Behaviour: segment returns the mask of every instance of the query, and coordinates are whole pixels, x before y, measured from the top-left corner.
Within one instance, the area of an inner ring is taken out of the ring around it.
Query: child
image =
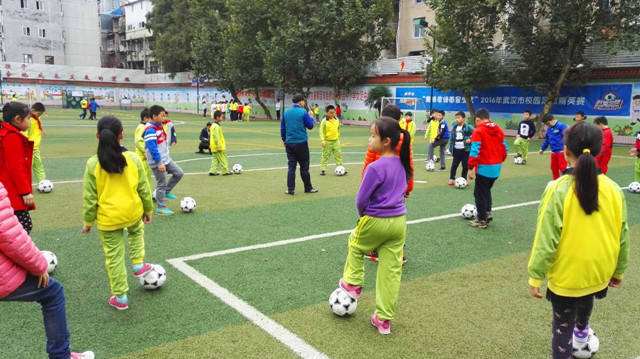
[[[214,122],[211,126],[210,131],[210,149],[213,153],[212,164],[209,173],[210,176],[219,176],[222,169],[222,176],[227,176],[233,174],[233,173],[229,171],[228,162],[226,151],[226,142],[220,124],[222,122],[223,118],[221,111],[216,111],[214,114]]]
[[[46,178],[45,171],[41,156],[40,149],[41,142],[44,132],[40,118],[45,112],[45,106],[39,102],[35,102],[31,108],[31,122],[28,130],[22,133],[27,137],[29,141],[33,142],[33,155],[32,164],[33,174],[37,183],[39,183]]]
[[[320,164],[321,170],[320,176],[324,176],[326,174],[327,164],[331,156],[335,157],[336,166],[342,166],[343,164],[340,140],[340,127],[341,125],[335,114],[335,108],[332,104],[325,108],[326,116],[322,121],[321,120],[319,133],[322,149]]]
[[[91,99],[88,106],[89,107],[90,115],[90,120],[97,120],[97,109],[101,107],[97,102],[95,98],[91,98]]]
[[[608,165],[610,161],[612,156],[613,140],[613,135],[611,130],[608,126],[608,121],[606,117],[602,116],[594,119],[594,124],[602,130],[603,137],[602,140],[602,147],[598,156],[596,156],[596,162],[602,174],[607,174],[608,170]]]
[[[579,111],[575,113],[574,121],[577,123],[586,121],[587,117],[583,111]]]
[[[199,138],[200,141],[197,154],[205,154],[204,150],[208,150],[210,155],[212,154],[210,146],[210,129],[212,125],[212,123],[211,122],[207,122],[206,126],[201,130]]]
[[[145,252],[144,243],[144,224],[150,223],[153,209],[153,203],[143,164],[136,154],[125,150],[120,144],[123,137],[122,123],[115,117],[107,116],[100,120],[97,127],[98,153],[87,161],[84,177],[83,209],[84,223],[82,233],[86,234],[90,232],[94,222],[97,222],[98,233],[102,243],[111,294],[107,304],[118,310],[128,310],[128,287],[125,263],[125,243],[124,234],[126,230],[133,275],[141,278],[153,267],[144,261]]]
[[[82,111],[80,115],[79,116],[82,120],[86,119],[87,111],[89,107],[89,103],[86,98],[83,98],[80,103],[80,106]]]
[[[445,112],[441,110],[436,110],[436,119],[439,123],[438,124],[437,134],[430,148],[429,156],[433,159],[434,153],[434,147],[440,147],[440,169],[444,171],[446,168],[445,156],[446,152],[445,149],[448,143],[450,135],[448,125],[444,118]]]
[[[598,175],[595,158],[601,148],[601,129],[581,121],[566,131],[566,145],[564,152],[573,169],[569,174],[548,184],[541,201],[537,223],[537,227],[528,266],[529,281],[529,292],[535,298],[543,298],[539,288],[547,277],[546,298],[551,302],[553,310],[553,325],[552,348],[553,358],[570,358],[572,351],[598,341],[589,324],[595,298],[602,299],[607,295],[607,287],[620,288],[629,255],[629,238],[625,197],[622,191],[616,183],[604,175]]]
[[[554,180],[560,177],[561,174],[566,170],[567,166],[563,151],[564,149],[564,144],[563,140],[564,132],[567,128],[567,125],[555,119],[552,114],[546,114],[543,119],[543,123],[548,127],[546,133],[545,138],[540,151],[541,155],[549,146],[552,152],[551,157],[551,165],[552,177]]]
[[[149,113],[151,120],[146,126],[143,136],[145,143],[146,155],[147,161],[156,179],[156,201],[158,205],[156,213],[162,215],[171,215],[174,213],[167,206],[166,199],[172,200],[178,198],[171,192],[185,174],[180,167],[171,159],[167,135],[162,125],[165,119],[166,111],[162,106],[154,105],[149,108]],[[167,173],[172,174],[170,179],[167,183]]]
[[[412,112],[407,112],[404,117],[399,122],[401,129],[405,130],[410,134],[411,138],[411,145],[413,145],[414,137],[415,137],[416,129],[415,123],[412,118],[413,115]]]
[[[8,193],[0,181],[0,301],[38,302],[42,308],[45,331],[47,339],[46,350],[50,358],[94,359],[94,352],[76,353],[70,352],[69,343],[69,332],[67,327],[64,290],[62,284],[47,275],[48,263],[14,216]]]
[[[534,122],[532,119],[532,113],[529,109],[523,112],[523,118],[518,127],[518,132],[516,138],[514,142],[514,146],[516,149],[516,157],[522,157],[522,164],[525,165],[527,161],[528,155],[529,150],[530,140],[535,135],[536,129]]]
[[[251,104],[247,102],[244,106],[243,109],[243,117],[245,122],[249,122],[251,117],[252,112],[252,108]]]
[[[634,180],[640,182],[640,132],[639,130],[636,134],[636,138],[635,142],[634,147],[633,146],[629,152],[630,157],[631,156],[635,156],[636,158],[634,172]]]
[[[406,218],[405,193],[409,179],[413,177],[410,156],[410,136],[408,132],[401,129],[397,121],[383,116],[370,127],[369,149],[381,155],[380,159],[369,165],[366,170],[356,200],[357,209],[360,217],[356,227],[350,236],[347,257],[342,278],[338,285],[354,299],[359,299],[364,281],[364,254],[377,249],[379,256],[379,266],[377,270],[376,291],[376,310],[371,317],[371,324],[383,335],[391,334],[391,326],[396,310],[402,272],[403,247],[406,239]],[[405,138],[401,144],[401,137]]]
[[[481,109],[475,113],[476,126],[471,137],[471,146],[469,162],[470,171],[468,176],[470,180],[476,179],[474,191],[475,202],[477,210],[477,217],[470,222],[470,226],[482,229],[486,229],[489,223],[492,219],[492,197],[491,190],[494,184],[500,175],[502,164],[507,159],[507,145],[504,139],[504,134],[501,128],[495,123],[491,121],[489,112],[485,109]]]
[[[427,127],[425,134],[425,139],[427,142],[427,156],[425,162],[433,161],[434,157],[434,143],[438,134],[440,124],[437,118],[439,114],[438,110],[434,110],[428,120]]]
[[[8,193],[14,213],[27,233],[31,232],[33,225],[29,211],[36,209],[32,190],[32,172],[33,142],[29,141],[21,132],[30,128],[30,113],[28,105],[18,102],[11,102],[4,105],[2,116],[3,120],[0,124],[0,179]]]
[[[455,114],[456,122],[451,131],[453,138],[450,143],[450,147],[449,149],[453,157],[452,165],[450,173],[450,177],[448,183],[451,187],[454,185],[456,177],[457,169],[460,164],[462,165],[462,170],[461,177],[466,179],[468,174],[468,164],[471,139],[470,139],[473,132],[474,128],[466,123],[466,113],[460,111]]]
[[[145,172],[146,177],[149,185],[149,189],[153,190],[152,172],[150,168],[146,157],[146,153],[145,144],[143,136],[145,129],[147,123],[151,120],[148,108],[144,108],[140,114],[140,122],[136,128],[134,133],[135,151],[141,161],[142,161]]]
[[[238,107],[238,116],[237,120],[240,121],[244,120],[243,119],[244,111],[244,106],[242,102],[239,102]]]
[[[170,140],[170,146],[177,144],[177,134],[176,132],[174,123],[168,118],[169,114],[165,109],[164,114],[165,112],[165,118],[162,123],[164,131],[169,136]]]

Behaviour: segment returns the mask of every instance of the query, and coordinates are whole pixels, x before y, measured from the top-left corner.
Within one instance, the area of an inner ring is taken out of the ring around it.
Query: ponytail
[[[110,116],[105,116],[97,123],[99,144],[98,145],[98,158],[101,166],[107,173],[122,173],[127,164],[124,155],[122,154],[123,150],[118,141],[118,136],[121,134],[123,130],[121,122],[116,117]]]
[[[413,177],[413,169],[411,163],[411,151],[410,147],[411,141],[411,137],[408,131],[401,129],[401,138],[399,143],[400,149],[399,153],[401,162],[405,170],[406,178],[408,182]]]
[[[577,159],[573,172],[575,183],[575,193],[583,210],[589,215],[599,210],[598,195],[598,170],[596,164],[595,158],[600,152],[602,141],[602,131],[597,127],[587,123],[581,122],[570,127],[565,134],[565,142],[568,149]]]

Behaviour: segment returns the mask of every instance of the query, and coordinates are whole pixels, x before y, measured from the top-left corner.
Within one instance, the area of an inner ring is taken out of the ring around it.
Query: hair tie
[[[584,149],[583,149],[582,153],[586,155],[590,155],[591,153],[590,149],[586,148]]]

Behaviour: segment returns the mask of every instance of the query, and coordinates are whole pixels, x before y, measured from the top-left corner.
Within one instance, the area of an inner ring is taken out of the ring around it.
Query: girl
[[[21,132],[30,129],[30,113],[28,105],[18,102],[11,102],[4,105],[2,119],[0,123],[0,180],[4,185],[8,193],[14,213],[27,233],[31,232],[33,226],[29,211],[35,209],[34,197],[32,193],[32,170],[33,142],[29,141]]]
[[[360,297],[364,280],[364,254],[376,250],[379,256],[376,285],[376,310],[371,317],[371,324],[383,335],[390,334],[391,330],[390,322],[394,317],[396,309],[402,271],[403,248],[406,235],[406,222],[405,191],[409,180],[413,175],[410,160],[410,134],[401,128],[396,120],[386,117],[382,117],[372,125],[370,132],[369,149],[380,154],[381,158],[369,165],[366,170],[356,200],[357,209],[360,217],[357,226],[351,234],[349,240],[347,257],[342,278],[338,285],[356,300]],[[399,156],[396,149],[400,143],[400,152]]]
[[[144,140],[143,136],[146,125],[150,120],[150,114],[148,108],[144,108],[140,114],[140,122],[136,128],[134,134],[135,152],[138,156],[142,163],[145,170],[145,174],[151,191],[153,185],[152,174],[151,168],[149,166],[146,157],[146,152]]]
[[[46,350],[50,359],[94,359],[94,352],[76,353],[71,353],[69,347],[69,334],[66,321],[65,300],[63,286],[53,278],[49,278],[47,271],[48,263],[14,216],[8,192],[0,181],[0,301],[38,302],[42,307],[45,331],[47,339]]]
[[[595,298],[602,299],[607,295],[607,287],[619,288],[627,265],[629,248],[627,212],[624,194],[615,182],[604,175],[598,175],[595,158],[601,149],[603,131],[592,125],[582,122],[574,125],[566,131],[564,153],[572,168],[571,173],[549,183],[543,195],[539,211],[536,233],[528,266],[530,293],[534,298],[542,298],[540,287],[544,279],[547,278],[546,298],[551,302],[553,310],[553,327],[552,350],[554,359],[572,358],[572,349],[580,350],[588,346],[595,352],[599,346],[599,342],[589,324]]]
[[[29,128],[23,134],[27,137],[29,141],[33,142],[33,154],[32,165],[36,183],[39,183],[46,178],[45,169],[43,164],[40,150],[42,138],[45,134],[42,124],[41,118],[44,114],[46,110],[44,104],[37,102],[31,106],[31,119]]]
[[[125,246],[124,231],[128,232],[129,251],[134,277],[144,276],[153,266],[144,262],[144,224],[150,223],[153,209],[152,199],[144,167],[137,155],[124,149],[120,144],[123,137],[122,123],[116,117],[107,116],[100,120],[97,127],[98,153],[87,161],[84,179],[84,226],[81,233],[89,233],[94,222],[96,222],[105,257],[105,264],[112,296],[108,298],[108,304],[119,310],[128,309],[128,287],[125,263]]]

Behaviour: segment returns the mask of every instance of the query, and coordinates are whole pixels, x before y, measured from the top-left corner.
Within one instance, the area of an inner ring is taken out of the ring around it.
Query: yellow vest
[[[427,126],[427,130],[425,134],[425,139],[429,140],[427,141],[429,142],[433,142],[437,136],[439,127],[440,126],[440,122],[436,120],[433,120],[429,122]]]
[[[214,122],[210,129],[210,148],[212,152],[226,151],[226,143],[222,129],[219,124]]]
[[[410,133],[411,139],[411,144],[413,144],[415,138],[416,128],[415,121],[412,120],[411,122],[407,123],[406,119],[402,118],[399,122],[400,127],[404,130],[405,130]]]

